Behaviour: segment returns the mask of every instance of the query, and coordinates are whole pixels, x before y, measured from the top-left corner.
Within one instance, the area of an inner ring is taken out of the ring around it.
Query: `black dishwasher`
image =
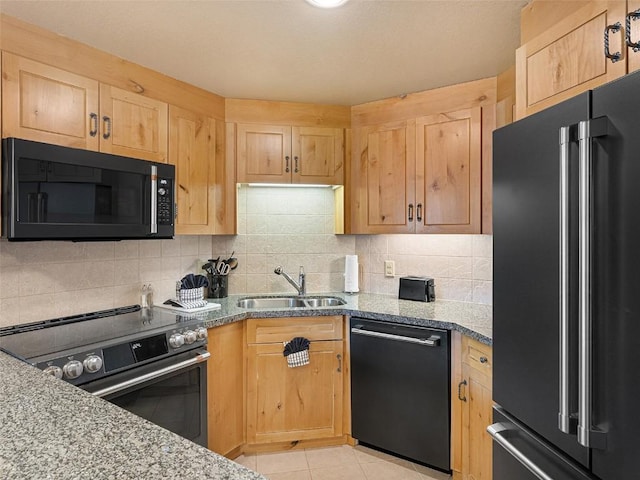
[[[450,472],[450,364],[448,331],[381,322],[351,317],[351,352],[352,436],[362,443],[388,451],[444,471]]]

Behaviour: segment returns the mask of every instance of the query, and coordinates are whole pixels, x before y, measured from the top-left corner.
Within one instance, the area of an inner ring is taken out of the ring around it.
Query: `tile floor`
[[[285,452],[250,454],[240,456],[235,461],[244,465],[249,468],[262,474],[270,480],[451,480],[449,475],[361,446],[352,447],[344,446],[308,449]]]

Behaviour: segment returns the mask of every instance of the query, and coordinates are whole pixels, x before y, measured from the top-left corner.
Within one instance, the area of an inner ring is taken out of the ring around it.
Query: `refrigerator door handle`
[[[585,447],[605,448],[606,444],[603,432],[593,428],[592,367],[592,336],[591,261],[591,243],[592,169],[592,138],[606,135],[608,121],[605,116],[587,121],[583,121],[578,124],[579,156],[579,290],[579,350],[578,427],[577,432],[578,442]]]
[[[570,410],[569,359],[569,250],[569,169],[570,147],[571,142],[576,140],[576,127],[564,126],[559,130],[560,154],[560,178],[559,191],[560,207],[559,216],[560,220],[559,231],[559,257],[560,261],[559,270],[560,301],[559,318],[559,400],[558,429],[564,433],[570,434],[575,432],[576,419]]]
[[[555,480],[545,472],[522,452],[509,440],[509,437],[517,434],[518,430],[515,426],[507,422],[501,422],[490,425],[486,430],[496,443],[502,447],[540,480]]]

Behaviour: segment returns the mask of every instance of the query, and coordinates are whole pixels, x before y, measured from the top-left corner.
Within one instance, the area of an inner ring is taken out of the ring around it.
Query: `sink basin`
[[[322,296],[314,297],[288,296],[282,296],[278,297],[250,297],[238,300],[237,305],[238,307],[250,309],[269,308],[312,308],[338,306],[346,304],[346,301],[341,298],[337,297]]]

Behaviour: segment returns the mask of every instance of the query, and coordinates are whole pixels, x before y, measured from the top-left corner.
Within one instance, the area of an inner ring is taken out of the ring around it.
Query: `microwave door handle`
[[[157,234],[158,230],[157,219],[157,214],[158,200],[157,196],[158,192],[157,185],[157,166],[153,165],[151,167],[151,207],[150,230],[150,234]]]

